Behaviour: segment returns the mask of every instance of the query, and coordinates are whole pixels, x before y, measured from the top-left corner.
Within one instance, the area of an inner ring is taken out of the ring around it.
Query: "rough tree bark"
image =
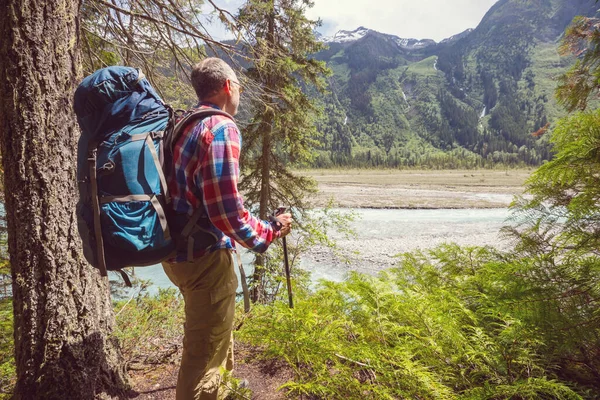
[[[8,245],[12,269],[15,325],[15,349],[18,380],[15,389],[15,399],[45,399],[62,398],[87,399],[119,396],[125,389],[126,377],[117,343],[111,336],[114,320],[106,281],[82,259],[75,215],[77,188],[75,177],[77,130],[71,103],[72,95],[80,77],[80,43],[78,13],[81,5],[78,0],[3,0],[0,10],[0,137],[5,179]]]
[[[261,166],[261,186],[259,206],[259,219],[268,220],[271,194],[271,181],[270,176],[272,167],[271,162],[273,120],[274,120],[273,110],[270,109],[265,111],[261,125],[262,155],[260,160]],[[260,269],[256,267],[260,265],[264,266],[266,261],[264,255],[257,255],[255,261],[255,267],[253,278],[254,286],[251,295],[251,300],[255,303],[260,302],[264,292],[263,282],[265,273],[265,269]],[[275,17],[274,12],[270,12],[267,21],[268,30],[267,33],[267,41],[270,46],[275,47]],[[265,104],[271,104],[273,101],[273,96],[268,93],[273,91],[273,78],[269,73],[265,81],[266,94],[264,100]],[[272,3],[270,7],[275,7]]]
[[[260,219],[268,219],[269,207],[271,183],[270,177],[272,165],[271,166],[272,137],[273,123],[274,117],[272,109],[268,109],[263,119],[262,152],[261,165],[262,163],[261,176],[261,191],[259,209]],[[267,23],[268,28],[266,40],[268,45],[272,48],[276,48],[275,35],[275,18],[274,9],[268,14]],[[265,103],[270,104],[274,103],[273,95],[269,94],[275,91],[275,82],[270,70],[267,74],[265,84],[266,94]],[[274,8],[274,4],[270,2],[270,7]]]

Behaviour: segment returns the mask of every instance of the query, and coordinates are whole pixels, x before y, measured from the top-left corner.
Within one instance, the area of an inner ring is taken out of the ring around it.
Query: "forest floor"
[[[314,177],[319,187],[319,192],[315,199],[315,206],[324,206],[332,199],[335,207],[345,208],[434,209],[483,208],[503,208],[508,206],[514,195],[522,194],[525,181],[533,171],[524,169],[511,169],[509,170],[455,170],[447,171],[413,170],[305,170],[297,173]],[[293,372],[282,364],[260,361],[256,357],[258,350],[236,342],[236,364],[234,376],[241,379],[247,379],[252,393],[252,400],[274,400],[285,399],[285,395],[278,388],[293,378]],[[140,400],[166,400],[175,399],[179,354],[172,356],[173,362],[156,366],[150,366],[130,372],[132,388],[129,398]]]
[[[277,389],[293,378],[293,371],[283,363],[275,361],[258,361],[257,356],[258,349],[236,342],[235,355],[236,359],[235,363],[234,377],[248,381],[252,396],[245,398],[255,400],[282,400],[286,398],[283,392]],[[129,372],[132,388],[128,398],[139,400],[174,400],[178,369],[178,363],[169,363]],[[174,358],[179,361],[181,354],[177,354]],[[245,399],[242,395],[236,399]]]
[[[312,177],[318,182],[319,190],[315,200],[315,206],[325,206],[332,198],[334,206],[344,208],[428,209],[485,208],[503,208],[509,205],[514,195],[521,194],[526,180],[533,171],[528,169],[488,170],[358,170],[305,170],[298,173]]]

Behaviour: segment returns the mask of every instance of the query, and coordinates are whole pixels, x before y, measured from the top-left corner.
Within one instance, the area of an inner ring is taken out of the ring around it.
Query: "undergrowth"
[[[14,358],[13,326],[12,299],[0,299],[0,400],[11,398],[12,390],[16,378],[16,374]]]
[[[554,297],[540,297],[541,282],[531,278],[530,271],[540,269],[540,259],[521,259],[517,262],[491,249],[445,246],[427,254],[415,253],[403,255],[397,268],[373,277],[353,273],[345,283],[322,282],[316,292],[297,300],[295,308],[290,310],[284,302],[255,307],[238,335],[238,339],[261,348],[265,359],[274,358],[283,359],[295,371],[295,379],[283,385],[292,398],[329,399],[597,399],[600,388],[579,361],[587,356],[580,348],[598,349],[598,323],[578,321],[585,313],[582,307],[576,314],[560,316],[561,292]],[[558,330],[547,324],[546,317],[555,318]],[[571,327],[561,325],[560,318],[571,321]]]
[[[152,365],[162,364],[173,360],[182,344],[184,315],[183,300],[175,288],[160,289],[156,295],[139,295],[126,300],[119,301],[114,304],[116,315],[117,326],[115,330],[115,335],[119,340],[121,350],[129,369],[142,369]]]
[[[283,301],[254,306],[249,314],[237,313],[244,323],[235,338],[256,347],[263,361],[282,360],[294,371],[294,378],[282,386],[289,398],[308,399],[599,399],[600,327],[597,305],[600,260],[592,256],[579,259],[554,258],[546,254],[531,255],[505,254],[489,248],[464,248],[448,245],[426,252],[407,253],[400,258],[397,268],[383,272],[377,277],[352,273],[346,281],[338,283],[322,281],[314,291],[297,290],[294,310]],[[175,290],[160,290],[156,296],[140,295],[114,303],[118,324],[115,332],[130,370],[175,361],[182,342],[183,300]],[[7,394],[13,381],[11,308],[9,302],[3,302],[1,311],[0,374],[3,393]],[[578,277],[570,283],[570,275]]]

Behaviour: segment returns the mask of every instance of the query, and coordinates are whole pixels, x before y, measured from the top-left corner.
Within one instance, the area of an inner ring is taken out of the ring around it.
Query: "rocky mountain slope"
[[[334,73],[330,80],[331,93],[322,98],[326,113],[320,124],[323,144],[316,164],[320,166],[337,165],[372,166],[428,165],[434,167],[465,167],[484,166],[493,163],[538,165],[551,156],[547,140],[530,134],[564,114],[554,100],[555,80],[574,60],[558,56],[557,50],[564,30],[576,15],[594,16],[598,7],[594,0],[499,0],[488,12],[477,27],[437,43],[432,40],[401,38],[361,27],[353,31],[341,31],[329,38],[320,38],[330,46],[315,57],[327,63]]]

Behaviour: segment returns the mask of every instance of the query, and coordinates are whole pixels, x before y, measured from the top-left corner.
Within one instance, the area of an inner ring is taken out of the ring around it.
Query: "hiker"
[[[291,214],[284,214],[278,217],[281,224],[279,231],[272,223],[253,217],[244,207],[242,198],[237,187],[241,146],[241,134],[233,119],[223,115],[213,115],[191,123],[184,128],[173,149],[173,162],[167,178],[174,213],[190,218],[198,208],[205,210],[207,225],[198,234],[199,238],[192,249],[180,249],[174,258],[162,263],[168,278],[181,290],[185,304],[185,321],[183,351],[176,391],[177,400],[202,399],[216,399],[224,394],[223,388],[219,389],[221,381],[221,367],[230,372],[233,368],[233,345],[232,334],[237,284],[232,254],[236,242],[255,252],[263,253],[275,239],[286,236],[290,231],[292,222]],[[227,112],[232,116],[236,115],[243,89],[231,67],[220,58],[207,58],[195,65],[191,73],[191,81],[200,103],[195,108],[214,108]],[[202,243],[208,236],[207,231],[216,239],[207,247]]]

